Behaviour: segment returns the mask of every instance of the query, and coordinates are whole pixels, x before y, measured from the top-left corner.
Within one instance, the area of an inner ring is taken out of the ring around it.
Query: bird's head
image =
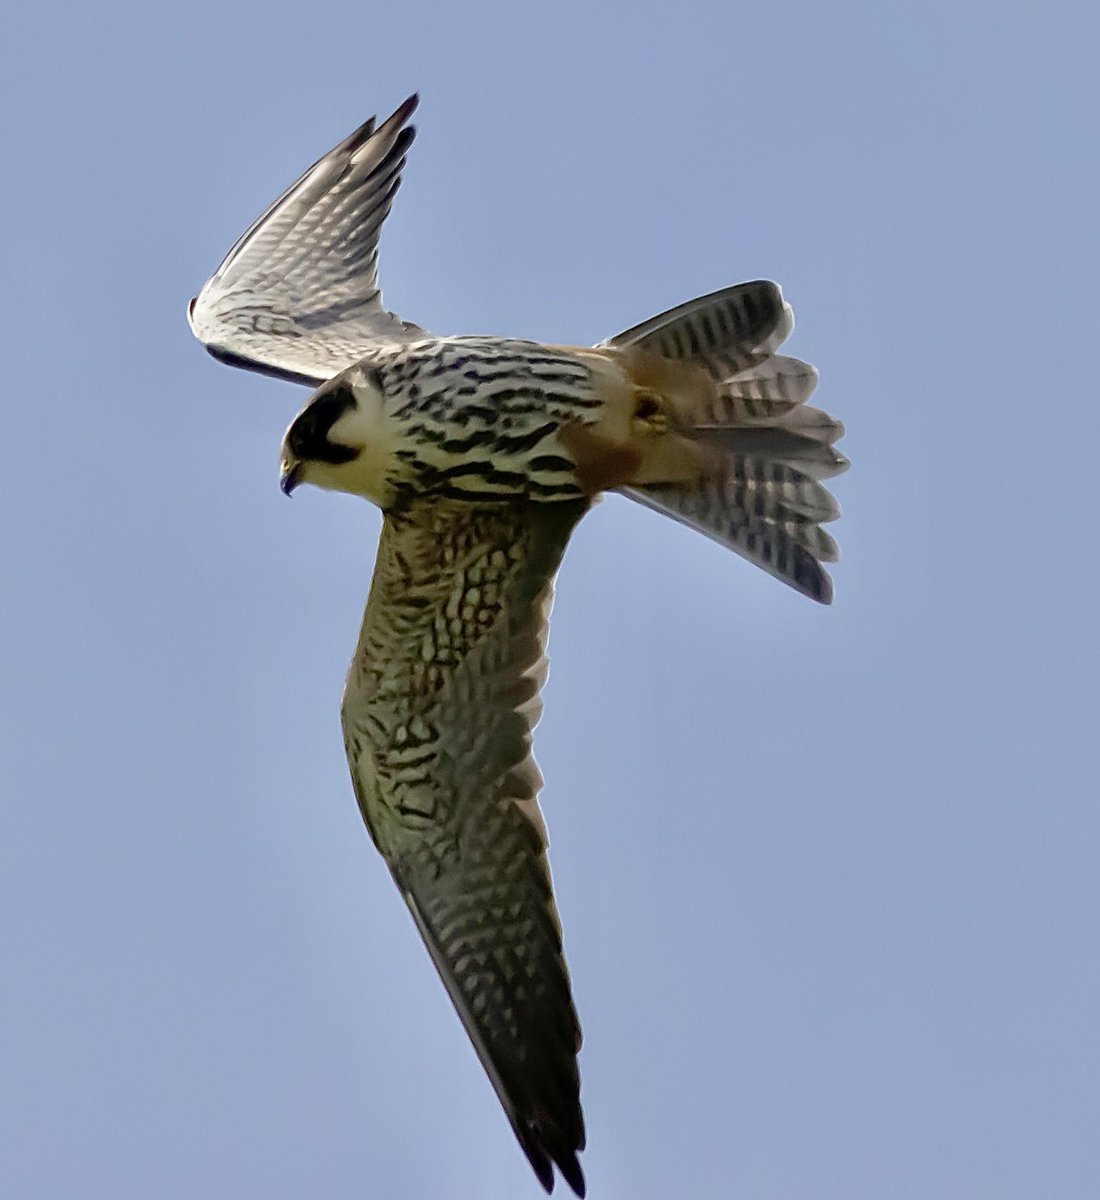
[[[363,496],[380,504],[385,503],[385,476],[390,457],[386,436],[383,392],[378,371],[357,364],[330,380],[316,391],[288,428],[282,443],[280,487],[289,496],[300,483],[310,483],[325,489],[342,491]]]

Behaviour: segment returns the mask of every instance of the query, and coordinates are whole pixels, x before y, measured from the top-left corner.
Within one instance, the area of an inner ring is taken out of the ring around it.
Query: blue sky
[[[277,490],[278,443],[305,390],[221,367],[188,334],[185,305],[245,225],[314,158],[361,121],[421,89],[420,134],[382,244],[386,303],[432,329],[591,342],[699,293],[760,275],[780,280],[799,320],[789,349],[821,369],[820,403],[847,423],[835,606],[820,609],[697,535],[616,498],[586,518],[565,560],[555,609],[546,713],[537,736],[556,883],[580,1016],[591,1197],[1085,1197],[1100,1194],[1100,1013],[1096,444],[1099,436],[1096,13],[1086,4],[576,5],[214,5],[43,6],[5,21],[0,288],[4,585],[0,592],[0,1062],[0,1153],[10,1196],[185,1200],[541,1196],[355,809],[341,747],[338,701],[370,574],[378,515],[361,501],[304,489],[289,504]]]

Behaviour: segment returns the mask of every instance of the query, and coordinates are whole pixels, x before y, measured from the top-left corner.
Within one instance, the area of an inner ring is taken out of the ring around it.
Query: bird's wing
[[[250,226],[189,306],[189,320],[194,333],[213,356],[230,364],[314,386],[326,381],[380,344],[423,338],[425,331],[384,310],[376,276],[379,230],[391,207],[415,128],[407,124],[419,101],[414,94],[377,128],[372,117],[314,164]]]
[[[388,864],[527,1157],[548,1191],[555,1164],[579,1196],[585,1187],[576,1154],[585,1144],[576,1058],[580,1043],[546,853],[546,833],[535,795],[543,782],[531,753],[531,732],[541,710],[539,690],[546,673],[545,642],[553,579],[571,531],[588,502],[482,505],[420,501],[386,515],[357,652],[350,668],[341,716],[355,791],[369,830]]]

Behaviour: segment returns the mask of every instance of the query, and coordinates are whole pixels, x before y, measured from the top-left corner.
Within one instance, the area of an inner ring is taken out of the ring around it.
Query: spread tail
[[[696,529],[747,558],[792,587],[824,604],[832,600],[832,583],[821,564],[838,559],[837,545],[821,525],[837,517],[839,507],[821,482],[847,469],[848,461],[832,447],[843,434],[842,424],[806,403],[817,382],[813,366],[775,353],[793,327],[793,316],[776,283],[757,280],[690,301],[604,342],[624,354],[635,382],[667,399],[678,443],[691,446],[698,469],[685,480],[683,471],[662,471],[662,463],[672,461],[664,447],[643,463],[630,483],[617,489],[623,494]]]

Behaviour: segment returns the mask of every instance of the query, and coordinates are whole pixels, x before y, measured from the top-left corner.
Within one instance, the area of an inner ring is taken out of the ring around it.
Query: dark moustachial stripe
[[[333,425],[344,413],[355,406],[355,399],[349,385],[341,383],[316,395],[293,423],[287,433],[286,442],[289,449],[299,461],[317,461],[336,464],[352,461],[358,454],[358,450],[332,443],[328,436]]]

